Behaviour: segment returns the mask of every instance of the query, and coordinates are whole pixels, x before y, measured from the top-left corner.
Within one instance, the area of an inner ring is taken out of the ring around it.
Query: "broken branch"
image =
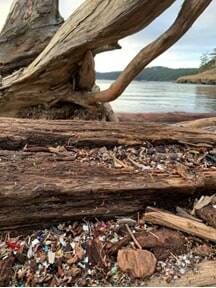
[[[161,211],[162,210],[157,209],[157,211],[152,212],[148,212],[144,214],[144,220],[149,223],[163,226],[177,230],[196,236],[197,236],[203,239],[211,241],[216,242],[216,229],[215,229],[204,224],[193,220],[182,217],[177,216],[173,214]]]

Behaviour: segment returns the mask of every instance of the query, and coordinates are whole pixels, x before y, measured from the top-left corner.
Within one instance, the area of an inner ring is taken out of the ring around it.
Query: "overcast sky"
[[[149,66],[166,66],[174,68],[183,67],[198,67],[200,63],[200,57],[202,54],[210,51],[216,47],[216,0],[213,0],[209,7],[206,10],[187,33],[172,47],[166,52],[152,62]],[[136,53],[153,40],[168,28],[175,18],[184,0],[176,0],[174,4],[165,12],[159,17],[149,26],[144,30],[136,34],[119,41],[123,49],[105,53],[96,56],[96,67],[97,71],[107,71],[122,70],[127,64],[136,54]],[[59,0],[60,4],[60,12],[65,19],[85,0]],[[8,13],[12,0],[0,0],[0,30],[3,25]],[[123,0],[115,0],[119,2]]]

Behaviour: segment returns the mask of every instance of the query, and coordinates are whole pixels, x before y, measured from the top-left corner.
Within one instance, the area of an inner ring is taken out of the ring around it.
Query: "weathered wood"
[[[196,128],[194,129],[200,128],[200,129],[209,127],[216,126],[216,117],[211,117],[209,118],[199,119],[191,121],[187,121],[176,124],[182,127],[191,128],[191,129]]]
[[[130,121],[139,122],[147,122],[168,123],[172,124],[171,123],[175,124],[176,123],[186,121],[193,121],[197,119],[203,119],[212,117],[216,117],[216,113],[215,112],[209,113],[200,113],[180,112],[168,112],[162,113],[158,112],[156,113],[152,112],[138,113],[129,113],[124,112],[120,113],[116,113],[117,116],[120,122],[126,122]]]
[[[184,128],[171,125],[161,124],[144,124],[136,122],[126,123],[118,123],[83,121],[75,121],[67,120],[57,121],[20,119],[10,118],[0,118],[0,149],[10,149],[14,150],[22,148],[27,144],[43,146],[47,145],[51,146],[60,145],[77,145],[82,146],[86,145],[101,146],[105,145],[109,146],[122,145],[139,145],[146,141],[158,144],[173,143],[188,143],[192,145],[205,146],[216,145],[216,133],[202,131],[195,129]]]
[[[0,185],[1,189],[0,194],[0,229],[11,229],[19,227],[30,227],[33,225],[40,225],[47,224],[89,216],[91,217],[100,216],[110,216],[123,215],[143,209],[148,205],[155,203],[160,203],[168,198],[171,203],[202,192],[209,193],[214,192],[216,185],[216,171],[199,171],[197,180],[186,180],[178,176],[170,176],[159,174],[147,175],[144,173],[137,173],[111,168],[106,168],[101,165],[94,166],[74,160],[67,155],[57,157],[52,153],[19,152],[0,150]]]
[[[148,222],[149,223],[156,224],[170,228],[190,234],[209,241],[216,242],[216,229],[208,226],[202,223],[186,218],[174,215],[175,214],[164,212],[158,209],[156,209],[156,211],[144,213],[144,221]]]
[[[148,25],[174,2],[173,0],[165,0],[161,1],[153,0],[136,0],[123,2],[114,0],[109,1],[99,0],[93,1],[87,0],[65,23],[58,31],[49,44],[39,56],[23,71],[3,80],[3,85],[0,91],[0,115],[15,116],[18,111],[26,107],[38,105],[42,104],[49,107],[63,101],[75,103],[88,108],[92,104],[111,101],[117,98],[129,84],[133,79],[146,65],[171,46],[191,27],[194,22],[205,9],[210,4],[212,0],[185,0],[182,8],[176,20],[169,30],[162,35],[156,40],[141,51],[130,63],[120,76],[108,90],[97,92],[86,92],[74,91],[74,87],[80,87],[74,81],[77,77],[85,55],[90,51],[93,53],[102,47],[112,46],[116,47],[118,40],[142,29]]]
[[[89,99],[91,104],[91,101],[108,102],[113,101],[118,98],[134,78],[152,61],[158,56],[164,52],[170,47],[178,40],[188,31],[195,21],[198,18],[211,2],[213,0],[185,0],[179,13],[176,19],[173,24],[167,31],[162,34],[154,41],[141,50],[132,60],[127,66],[117,79],[107,90],[106,90],[91,96],[95,100]]]
[[[85,216],[101,216],[122,215],[137,211],[155,202],[160,203],[168,199],[172,203],[190,196],[194,196],[198,193],[214,193],[216,185],[216,170],[196,170],[196,177],[188,180],[177,175],[171,175],[155,172],[150,174],[131,170],[118,169],[106,167],[100,163],[85,163],[73,157],[73,151],[74,145],[79,145],[80,149],[88,147],[100,147],[104,145],[112,146],[117,145],[141,145],[146,139],[154,143],[177,143],[182,139],[198,143],[202,142],[214,145],[216,144],[216,134],[189,130],[167,125],[146,125],[135,123],[111,123],[76,121],[54,121],[0,118],[0,127],[0,230],[51,223],[78,218]],[[65,153],[55,152],[58,145],[64,145],[68,149]]]
[[[145,281],[145,286],[150,287],[208,287],[213,286],[213,288],[216,284],[216,261],[205,261],[195,265],[195,271],[191,270],[187,272],[179,278],[173,281],[169,282],[163,279],[156,277],[146,282]]]
[[[11,73],[20,68],[28,66],[44,49],[63,22],[63,18],[59,15],[58,8],[58,0],[14,0],[5,24],[0,34],[0,75],[6,75]]]

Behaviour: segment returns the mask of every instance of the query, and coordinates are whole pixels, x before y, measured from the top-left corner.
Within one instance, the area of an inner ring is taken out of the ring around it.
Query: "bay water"
[[[162,82],[140,81],[133,81],[121,96],[116,101],[111,102],[114,112],[131,112],[135,113],[154,112],[193,112],[197,113],[206,112],[216,112],[216,85],[180,84],[172,82]],[[102,90],[108,88],[113,81],[107,80],[97,80],[97,85],[99,85]]]

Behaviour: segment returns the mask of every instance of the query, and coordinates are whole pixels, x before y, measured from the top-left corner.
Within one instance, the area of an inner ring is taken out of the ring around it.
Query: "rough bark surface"
[[[180,112],[155,113],[153,112],[145,113],[147,112],[143,113],[116,113],[117,116],[120,122],[126,122],[131,121],[136,122],[134,121],[141,122],[147,122],[168,123],[176,123],[186,121],[192,121],[197,119],[201,119],[213,117],[216,117],[216,113],[215,112],[209,113],[200,113]]]
[[[194,129],[177,127],[175,126],[163,124],[144,124],[136,122],[126,123],[117,123],[82,121],[73,121],[69,120],[55,121],[35,120],[8,118],[0,118],[0,149],[6,149],[11,150],[22,149],[27,144],[56,146],[56,144],[61,145],[67,145],[69,142],[71,145],[88,146],[98,146],[133,145],[140,145],[145,141],[150,141],[156,144],[173,143],[188,144],[194,146],[207,146],[207,147],[216,145],[216,133],[202,131]]]
[[[177,133],[171,125],[143,125],[136,123],[132,124],[70,121],[32,121],[24,119],[18,119],[0,118],[0,129],[0,229],[11,229],[19,227],[28,227],[78,218],[85,216],[101,216],[122,215],[137,211],[155,202],[160,203],[169,199],[171,203],[199,193],[211,193],[215,191],[216,183],[216,170],[196,171],[198,177],[189,180],[176,175],[171,176],[161,173],[147,174],[140,172],[122,170],[83,163],[63,153],[53,152],[47,148],[62,145],[72,148],[77,145],[81,148],[94,146],[101,147],[105,145],[112,146],[120,144],[131,145],[141,144],[146,140],[158,143],[177,143],[183,138],[192,141],[197,144],[201,142],[216,145],[216,135],[212,133],[199,132],[175,127]],[[31,148],[29,153],[24,149],[26,145]]]
[[[208,117],[210,118],[199,119],[191,121],[187,121],[179,123],[178,124],[179,126],[193,129],[204,129],[208,127],[212,127],[216,126],[216,117]]]
[[[33,225],[42,225],[80,218],[86,216],[94,217],[97,216],[110,216],[123,215],[143,209],[148,205],[155,203],[160,203],[168,198],[171,203],[202,192],[209,193],[215,191],[216,183],[216,172],[212,171],[208,172],[200,171],[199,179],[193,180],[186,180],[177,176],[169,176],[161,174],[155,175],[146,175],[142,173],[127,172],[116,169],[109,169],[102,166],[93,166],[75,161],[69,157],[56,157],[52,154],[43,152],[19,152],[0,150],[0,155],[2,160],[0,164],[0,183],[1,187],[0,200],[0,229],[11,229],[19,227],[30,227]]]
[[[6,22],[0,34],[0,75],[4,76],[29,65],[44,49],[63,22],[63,18],[59,15],[58,4],[58,0],[14,0]]]

